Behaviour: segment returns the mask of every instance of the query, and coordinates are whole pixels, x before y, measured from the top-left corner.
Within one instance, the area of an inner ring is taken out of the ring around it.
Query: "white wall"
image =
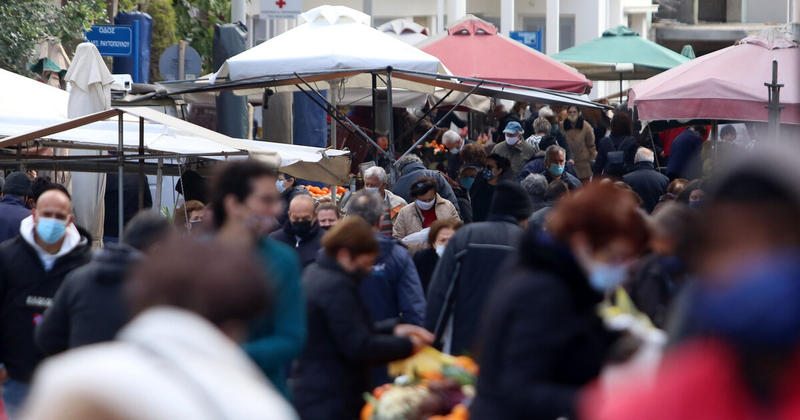
[[[746,12],[747,10],[746,21],[749,23],[787,23],[787,0],[747,0]]]

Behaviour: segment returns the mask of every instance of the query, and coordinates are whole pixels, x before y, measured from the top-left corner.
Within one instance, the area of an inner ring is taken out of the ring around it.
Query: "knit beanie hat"
[[[6,177],[2,189],[2,193],[6,194],[22,196],[30,196],[31,194],[30,188],[31,184],[31,181],[25,173],[19,172],[13,172]]]

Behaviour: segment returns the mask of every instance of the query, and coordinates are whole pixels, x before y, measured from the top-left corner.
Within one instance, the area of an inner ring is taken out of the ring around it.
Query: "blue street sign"
[[[538,51],[542,52],[542,44],[543,32],[541,28],[537,31],[514,31],[510,32],[510,38],[520,42]]]
[[[131,26],[109,25],[94,25],[91,30],[86,33],[87,40],[95,45],[102,56],[123,57],[128,57],[133,55],[136,50],[134,31]]]

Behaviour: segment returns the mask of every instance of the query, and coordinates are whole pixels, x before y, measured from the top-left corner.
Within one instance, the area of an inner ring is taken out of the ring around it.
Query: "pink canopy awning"
[[[455,75],[465,77],[477,78],[531,87],[544,88],[577,93],[589,93],[593,83],[575,69],[550,58],[543,54],[525,45],[498,33],[497,28],[490,23],[473,16],[467,16],[449,28],[446,35],[430,38],[417,45],[422,50],[436,57]]]
[[[756,121],[768,121],[768,88],[763,84],[772,82],[772,60],[778,61],[778,82],[784,85],[780,92],[780,102],[783,107],[780,119],[781,123],[800,124],[800,50],[797,43],[778,32],[768,32],[761,35],[748,37],[735,45],[697,58],[653,77],[633,87],[629,93],[630,103],[638,108],[639,119],[646,120],[688,119],[710,119]]]

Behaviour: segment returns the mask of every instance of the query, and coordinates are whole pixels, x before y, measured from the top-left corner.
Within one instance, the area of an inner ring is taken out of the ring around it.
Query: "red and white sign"
[[[283,17],[296,15],[302,13],[302,0],[261,0],[261,15],[271,17]]]

